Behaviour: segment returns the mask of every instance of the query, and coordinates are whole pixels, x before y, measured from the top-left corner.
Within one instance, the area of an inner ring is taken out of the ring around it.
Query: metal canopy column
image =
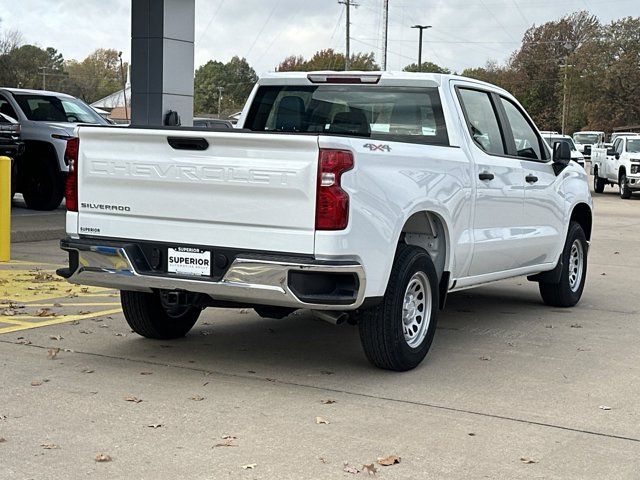
[[[194,44],[195,0],[132,0],[131,87],[131,116],[133,125],[162,125],[166,114],[171,110],[178,112],[183,126],[191,126],[193,118],[194,70]]]

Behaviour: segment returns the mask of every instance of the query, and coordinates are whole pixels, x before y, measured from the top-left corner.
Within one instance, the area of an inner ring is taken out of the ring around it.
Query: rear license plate
[[[168,273],[193,276],[210,276],[211,268],[211,252],[195,248],[180,247],[176,248],[168,248],[168,264],[167,269]]]

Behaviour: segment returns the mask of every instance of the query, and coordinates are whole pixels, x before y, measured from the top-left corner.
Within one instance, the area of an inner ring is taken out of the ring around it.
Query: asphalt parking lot
[[[280,320],[262,320],[251,311],[207,310],[189,336],[177,342],[149,341],[132,334],[123,320],[115,291],[75,288],[46,275],[65,260],[55,241],[15,244],[14,263],[0,266],[0,379],[0,478],[25,479],[129,478],[250,479],[280,479],[369,477],[366,471],[356,474],[345,471],[344,462],[358,469],[388,455],[399,455],[401,462],[391,466],[375,465],[377,478],[400,479],[481,478],[640,479],[640,299],[638,295],[640,196],[624,201],[609,187],[596,198],[596,218],[585,294],[577,308],[565,310],[543,306],[535,284],[517,279],[451,295],[427,360],[414,371],[401,374],[373,369],[363,356],[356,327],[335,327],[302,313]],[[107,455],[110,461],[96,462],[96,455]]]

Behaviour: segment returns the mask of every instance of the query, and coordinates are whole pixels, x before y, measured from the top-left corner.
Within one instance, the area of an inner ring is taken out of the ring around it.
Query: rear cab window
[[[308,86],[260,86],[251,105],[244,127],[252,131],[297,134],[342,135],[411,143],[416,143],[449,146],[449,141],[438,88],[434,87],[415,88],[332,84]]]

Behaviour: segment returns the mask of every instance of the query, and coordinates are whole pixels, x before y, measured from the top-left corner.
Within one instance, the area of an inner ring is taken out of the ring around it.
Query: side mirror
[[[615,151],[613,147],[609,147],[608,149],[607,147],[606,155],[609,156],[613,156],[615,155]]]
[[[620,153],[616,152],[615,155],[615,159],[618,160],[620,159]]]
[[[571,150],[569,144],[566,142],[563,141],[559,142],[555,142],[553,148],[553,154],[552,158],[554,170],[557,176],[569,163],[571,159]]]

